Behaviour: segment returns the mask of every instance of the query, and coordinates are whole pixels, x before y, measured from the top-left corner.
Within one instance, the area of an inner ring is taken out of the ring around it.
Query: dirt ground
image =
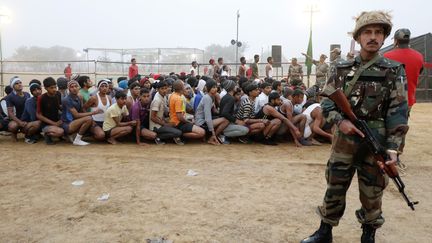
[[[163,237],[176,242],[297,242],[314,231],[320,222],[314,210],[322,201],[325,188],[324,168],[330,152],[330,145],[317,146],[298,149],[292,144],[281,144],[275,147],[237,144],[218,146],[194,143],[181,146],[170,144],[158,146],[139,147],[131,143],[115,146],[104,144],[93,144],[87,147],[77,147],[64,143],[48,147],[42,142],[32,145],[10,142],[10,137],[0,136],[0,242],[142,242],[148,239]],[[431,242],[432,234],[432,155],[429,137],[432,133],[431,118],[432,104],[417,104],[412,112],[406,150],[402,158],[408,166],[407,175],[403,177],[408,196],[421,202],[414,212],[409,209],[391,181],[384,195],[383,207],[386,224],[377,233],[377,242]],[[355,177],[347,196],[347,209],[339,227],[334,229],[334,243],[359,242],[361,230],[353,212],[360,206],[357,181]],[[109,200],[100,202],[96,199],[103,193],[110,193]],[[195,177],[185,176],[190,168],[199,173]],[[84,185],[77,187],[70,184],[76,180],[84,180]]]

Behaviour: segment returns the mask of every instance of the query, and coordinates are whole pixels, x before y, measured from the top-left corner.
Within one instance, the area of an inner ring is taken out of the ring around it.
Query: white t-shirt
[[[227,93],[228,92],[224,89],[223,88],[220,94],[220,98],[222,99]]]
[[[191,76],[195,77],[197,74],[197,69],[193,67],[191,67],[190,72]]]
[[[258,113],[259,111],[263,106],[269,102],[268,99],[268,95],[267,95],[263,92],[261,92],[259,96],[256,98],[255,103],[255,113]]]

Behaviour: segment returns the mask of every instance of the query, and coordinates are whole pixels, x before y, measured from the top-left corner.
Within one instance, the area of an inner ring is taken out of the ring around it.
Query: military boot
[[[361,243],[375,243],[375,236],[376,228],[375,228],[371,225],[363,224],[362,226],[363,232],[361,238]]]
[[[308,237],[302,240],[300,243],[331,243],[332,241],[332,227],[330,224],[324,223],[322,220],[319,228],[315,233]]]

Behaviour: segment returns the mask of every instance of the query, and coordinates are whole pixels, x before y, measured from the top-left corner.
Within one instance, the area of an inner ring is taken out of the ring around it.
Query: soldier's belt
[[[374,129],[379,128],[384,128],[385,126],[385,125],[384,121],[378,120],[370,120],[372,121],[367,121],[367,125],[371,128],[373,129],[376,128]]]

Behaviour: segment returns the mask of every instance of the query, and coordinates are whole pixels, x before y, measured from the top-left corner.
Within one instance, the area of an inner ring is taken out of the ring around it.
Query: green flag
[[[307,54],[310,58],[306,58],[306,62],[305,63],[307,67],[307,75],[309,76],[311,74],[312,68],[312,60],[311,58],[313,58],[312,43],[312,30],[310,30],[310,36],[307,50]]]

